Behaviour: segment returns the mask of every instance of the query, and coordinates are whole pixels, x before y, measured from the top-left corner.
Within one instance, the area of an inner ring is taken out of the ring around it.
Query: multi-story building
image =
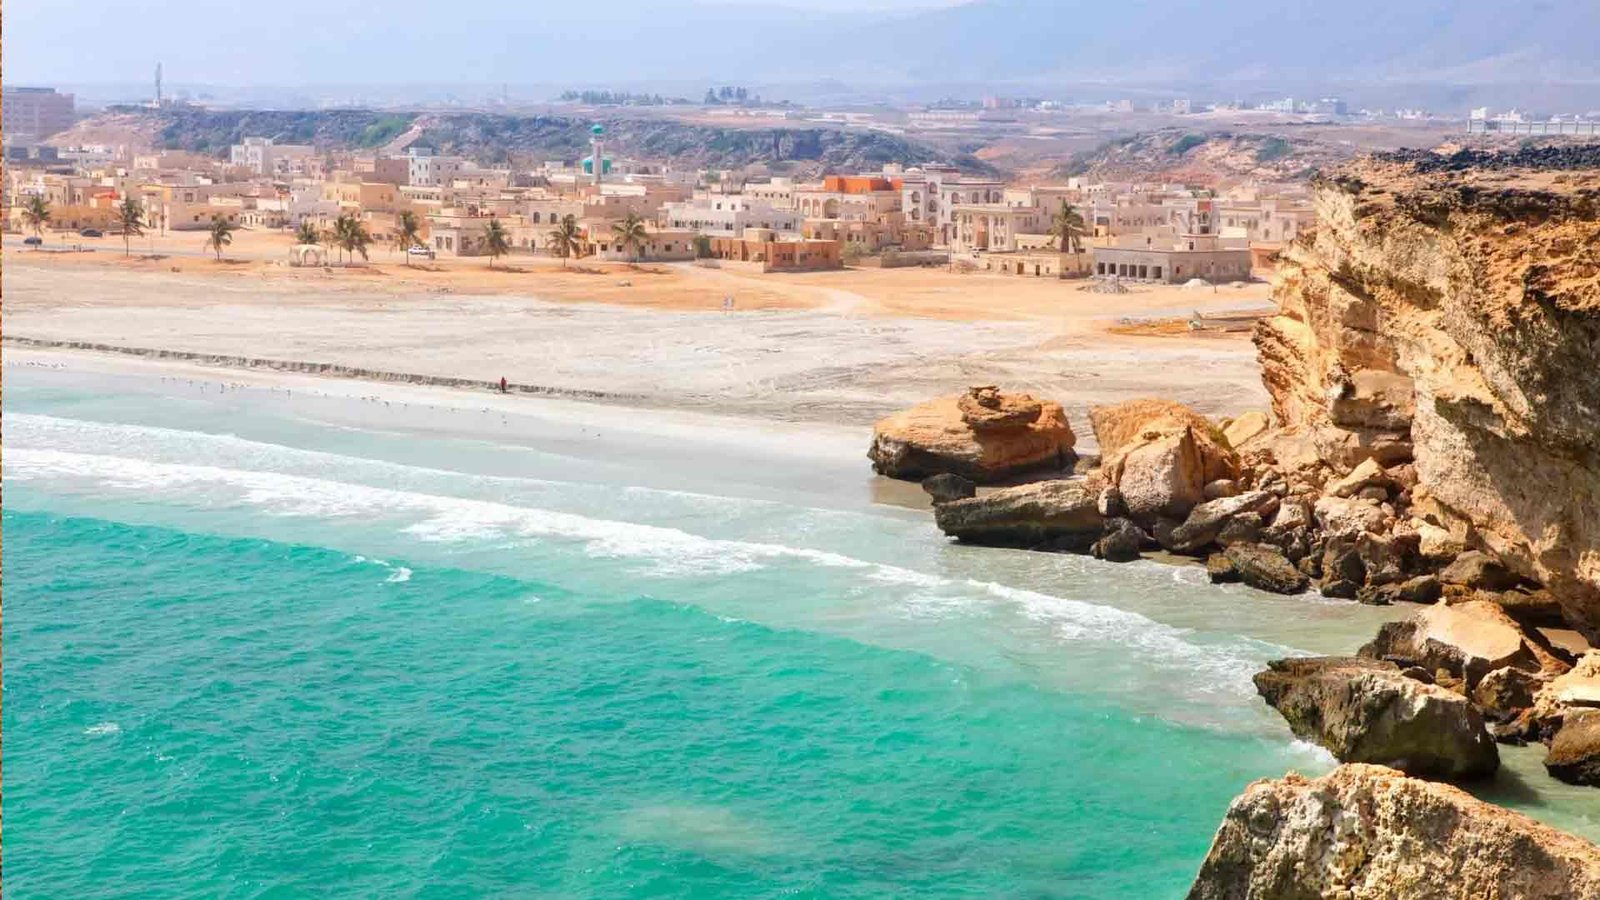
[[[241,144],[233,145],[230,149],[230,164],[245,169],[258,176],[283,176],[305,172],[305,161],[315,154],[315,148],[309,145],[279,144],[267,137],[246,137]]]
[[[72,126],[75,120],[75,95],[56,92],[54,88],[5,86],[0,94],[0,129],[3,133],[3,142],[6,146],[35,144]]]
[[[1048,231],[1048,213],[1036,207],[1013,207],[1000,202],[988,203],[964,203],[955,205],[952,209],[953,226],[948,243],[953,253],[1010,252],[1020,249],[1019,236]]]
[[[913,222],[928,222],[936,227],[936,241],[941,245],[950,245],[954,231],[953,209],[956,205],[1003,203],[1004,183],[999,180],[965,176],[953,166],[928,166],[906,170],[901,181],[902,208]]]
[[[408,157],[408,184],[412,186],[451,186],[466,167],[466,161],[458,156],[447,156],[435,155],[423,148],[411,148]]]

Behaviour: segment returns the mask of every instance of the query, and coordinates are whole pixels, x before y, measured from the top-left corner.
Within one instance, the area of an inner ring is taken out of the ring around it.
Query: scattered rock
[[[935,504],[974,497],[976,493],[976,486],[972,481],[957,474],[946,472],[923,479],[921,486]]]
[[[1391,766],[1417,776],[1459,780],[1491,775],[1499,766],[1498,752],[1480,714],[1459,694],[1405,677],[1394,664],[1358,657],[1308,657],[1270,661],[1269,669],[1253,677],[1259,694],[1284,716],[1295,736],[1321,744],[1343,762],[1372,762]]]
[[[1419,551],[1424,558],[1436,562],[1451,560],[1464,553],[1466,549],[1464,540],[1442,527],[1425,522],[1415,522],[1414,526],[1419,538]]]
[[[1518,625],[1496,605],[1481,600],[1453,605],[1439,604],[1423,608],[1406,620],[1384,624],[1373,641],[1361,648],[1359,655],[1376,660],[1392,660],[1421,665],[1431,670],[1442,669],[1463,680],[1470,690],[1491,670],[1510,666],[1538,672],[1539,666]]]
[[[1481,801],[1452,786],[1418,780],[1378,765],[1345,765],[1315,781],[1292,773],[1281,780],[1257,780],[1232,802],[1187,897],[1191,900],[1379,900],[1438,900],[1445,897],[1546,900],[1600,896],[1600,847],[1496,805]]]
[[[1591,786],[1600,786],[1600,710],[1587,710],[1567,715],[1551,742],[1543,765],[1552,776],[1571,784]]]
[[[1116,518],[1106,522],[1104,534],[1092,547],[1091,551],[1095,557],[1112,562],[1127,562],[1139,559],[1146,537],[1136,524],[1125,518]]]
[[[1422,575],[1411,578],[1399,585],[1398,599],[1408,602],[1427,605],[1437,602],[1440,598],[1442,589],[1438,578],[1433,575]]]
[[[1237,496],[1241,492],[1238,483],[1232,479],[1219,479],[1206,484],[1203,489],[1203,494],[1206,500],[1212,500]]]
[[[1342,498],[1323,496],[1314,503],[1314,515],[1317,523],[1328,536],[1353,538],[1364,532],[1377,532],[1382,530],[1385,516],[1378,504],[1357,498]]]
[[[1266,433],[1270,427],[1270,419],[1266,413],[1259,411],[1249,411],[1233,419],[1222,429],[1224,437],[1231,448],[1240,449],[1254,439]]]
[[[1223,554],[1233,566],[1242,582],[1257,589],[1282,594],[1296,594],[1304,592],[1309,584],[1309,579],[1275,547],[1263,544],[1235,544],[1224,549]]]
[[[1175,552],[1192,553],[1213,543],[1222,529],[1233,517],[1246,512],[1259,513],[1269,510],[1275,511],[1278,501],[1274,495],[1263,491],[1255,491],[1237,495],[1211,500],[1195,506],[1181,525],[1172,531],[1168,542],[1162,545]]]
[[[943,532],[964,542],[997,546],[1086,551],[1101,536],[1104,520],[1097,508],[1097,495],[1079,481],[1053,480],[1000,489],[984,496],[938,504],[934,507],[936,524]]]
[[[1234,516],[1228,520],[1216,537],[1217,545],[1224,548],[1241,543],[1260,543],[1263,524],[1261,515],[1254,512],[1245,512]]]
[[[1206,567],[1208,578],[1212,583],[1234,583],[1240,581],[1240,573],[1229,558],[1224,553],[1214,553],[1206,560]]]
[[[1379,488],[1379,499],[1387,497],[1389,490],[1393,485],[1393,481],[1381,465],[1374,459],[1369,458],[1355,467],[1349,474],[1325,487],[1326,493],[1336,497],[1345,498],[1353,497],[1369,488]]]
[[[1027,395],[1002,395],[1001,409],[990,410],[967,394],[939,398],[885,418],[877,422],[868,455],[879,474],[913,481],[949,471],[983,485],[1029,471],[1058,470],[1072,463],[1075,438],[1059,404],[1035,400]],[[967,405],[983,411],[982,416],[963,409],[963,398],[968,398]]]
[[[1535,700],[1534,714],[1537,719],[1546,722],[1560,721],[1569,711],[1587,709],[1600,709],[1600,651],[1590,651],[1580,658],[1571,670],[1554,678],[1540,691]]]
[[[1443,583],[1459,585],[1476,590],[1505,591],[1517,586],[1520,579],[1489,555],[1480,551],[1468,551],[1461,554],[1438,574]]]
[[[1536,696],[1545,684],[1538,674],[1511,667],[1502,667],[1489,672],[1478,683],[1472,692],[1472,699],[1486,714],[1501,719],[1509,719],[1532,707]]]

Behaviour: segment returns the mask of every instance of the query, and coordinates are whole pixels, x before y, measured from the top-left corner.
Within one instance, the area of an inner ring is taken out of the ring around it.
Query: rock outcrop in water
[[[1510,578],[1546,586],[1571,624],[1595,640],[1600,636],[1600,352],[1600,173],[1589,162],[1596,152],[1536,150],[1513,154],[1395,155],[1356,163],[1316,184],[1317,228],[1285,250],[1278,291],[1279,313],[1259,326],[1255,339],[1280,432],[1262,438],[1252,463],[1281,473],[1293,493],[1344,495],[1374,504],[1360,528],[1375,540],[1405,537],[1394,574],[1430,568],[1429,551],[1480,550]]]
[[[876,472],[892,477],[917,481],[941,473],[953,473],[980,484],[994,483],[1023,473],[1069,469],[1075,459],[1075,437],[1059,404],[1038,400],[1026,394],[1006,394],[989,386],[975,387],[962,394],[935,399],[878,421],[868,455]]]
[[[1253,679],[1262,697],[1283,715],[1296,736],[1323,745],[1342,762],[1378,763],[1413,775],[1463,781],[1493,774],[1499,765],[1498,750],[1479,713],[1465,697],[1439,686],[1409,677],[1393,664],[1357,657],[1311,657],[1277,660]]]
[[[1188,896],[1192,900],[1319,900],[1336,897],[1351,900],[1430,900],[1434,898],[1572,898],[1600,896],[1600,847],[1469,795],[1453,787],[1409,778],[1394,770],[1374,765],[1346,765],[1314,781],[1297,775],[1255,782],[1233,801]]]

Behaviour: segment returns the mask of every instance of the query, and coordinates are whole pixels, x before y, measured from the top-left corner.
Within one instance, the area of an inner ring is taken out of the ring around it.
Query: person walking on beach
[[[499,382],[499,389],[502,394],[508,393],[508,383],[506,378],[502,376]]]

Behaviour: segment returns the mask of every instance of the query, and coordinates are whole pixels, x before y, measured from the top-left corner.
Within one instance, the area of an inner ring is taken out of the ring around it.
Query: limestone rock
[[[1344,762],[1369,762],[1389,765],[1413,775],[1459,780],[1491,775],[1499,765],[1498,751],[1480,715],[1464,697],[1441,687],[1407,678],[1391,663],[1356,657],[1311,657],[1276,660],[1253,678],[1259,694],[1284,716],[1295,736],[1319,743]]]
[[[974,497],[976,493],[976,488],[972,481],[954,473],[946,472],[923,479],[921,486],[935,504]]]
[[[1545,684],[1537,673],[1510,667],[1502,667],[1489,672],[1478,683],[1472,693],[1472,699],[1485,713],[1500,718],[1511,718],[1532,707],[1536,696]]]
[[[1419,552],[1426,559],[1438,561],[1453,559],[1466,551],[1465,541],[1443,527],[1420,521],[1414,526],[1419,538]]]
[[[1189,900],[1437,900],[1444,898],[1495,898],[1501,900],[1600,897],[1600,848],[1589,842],[1476,798],[1454,787],[1415,779],[1376,765],[1343,765],[1328,775],[1314,780],[1291,774],[1282,779],[1256,781],[1232,802],[1188,895]]]
[[[1534,716],[1542,721],[1557,721],[1573,710],[1600,709],[1600,650],[1592,650],[1584,655],[1571,670],[1551,680],[1539,693],[1535,699]]]
[[[1406,620],[1384,624],[1375,639],[1358,651],[1361,656],[1373,659],[1402,661],[1432,670],[1443,669],[1464,680],[1469,690],[1492,670],[1510,665],[1536,672],[1540,668],[1517,623],[1495,604],[1483,600],[1453,605],[1438,604],[1421,609]]]
[[[1218,552],[1207,558],[1206,567],[1208,578],[1211,583],[1234,583],[1240,581],[1240,573],[1229,558],[1223,553]]]
[[[1384,515],[1378,504],[1363,499],[1323,496],[1314,503],[1314,515],[1317,523],[1327,535],[1339,537],[1355,537],[1364,532],[1376,532],[1382,530]]]
[[[1394,483],[1382,466],[1374,459],[1368,459],[1360,464],[1344,477],[1326,486],[1327,493],[1335,497],[1349,498],[1368,488],[1378,487],[1386,495]]]
[[[952,501],[935,506],[935,522],[943,532],[964,542],[1000,546],[1084,551],[1101,536],[1104,520],[1097,508],[1097,494],[1080,481],[1053,480],[996,490],[984,496]]]
[[[1309,579],[1275,547],[1262,544],[1234,544],[1224,550],[1223,555],[1232,565],[1242,582],[1257,589],[1282,594],[1296,594],[1304,592],[1309,584]]]
[[[1206,500],[1212,500],[1237,496],[1241,492],[1238,483],[1232,479],[1219,479],[1206,484],[1203,489],[1203,495]]]
[[[1243,448],[1252,440],[1266,433],[1270,427],[1270,418],[1266,413],[1259,411],[1248,411],[1231,420],[1222,429],[1224,437],[1230,447],[1237,449]]]
[[[1263,491],[1253,491],[1233,496],[1210,500],[1195,506],[1181,525],[1172,532],[1168,549],[1182,553],[1195,552],[1213,543],[1224,526],[1237,515],[1248,512],[1260,514],[1275,512],[1279,502],[1275,496]]]
[[[1600,786],[1600,710],[1586,710],[1567,715],[1551,742],[1543,764],[1552,776],[1571,784]]]
[[[1480,551],[1467,551],[1459,556],[1439,573],[1441,581],[1447,584],[1454,584],[1478,590],[1501,591],[1515,587],[1519,580],[1517,576],[1507,570],[1490,556]]]
[[[1171,401],[1144,399],[1091,409],[1089,414],[1109,480],[1120,489],[1132,517],[1145,523],[1163,515],[1181,518],[1204,499],[1205,484],[1238,476],[1238,458],[1214,432],[1210,422],[1187,407]]]
[[[967,394],[938,398],[878,421],[868,455],[878,474],[915,481],[947,471],[984,485],[1029,471],[1058,470],[1072,463],[1075,437],[1059,404],[1035,400],[1027,395],[1001,395],[1001,408],[991,410]],[[963,408],[963,399],[982,413],[973,413]]]
[[[1125,518],[1117,518],[1106,522],[1103,536],[1092,546],[1091,551],[1095,557],[1112,562],[1126,562],[1139,559],[1141,549],[1147,538],[1134,522]]]
[[[1317,462],[1344,473],[1357,457],[1381,458],[1399,441],[1413,447],[1416,489],[1440,515],[1431,523],[1494,553],[1510,572],[1551,589],[1571,627],[1600,640],[1600,444],[1600,379],[1594,349],[1600,342],[1600,270],[1584,252],[1600,224],[1591,169],[1529,150],[1495,155],[1458,154],[1444,167],[1425,154],[1385,156],[1355,162],[1315,184],[1316,229],[1284,249],[1275,286],[1278,314],[1259,325],[1254,338],[1276,421],[1312,448]],[[1422,553],[1438,560],[1451,555],[1425,532]]]
[[[978,432],[1011,430],[1027,426],[1037,421],[1043,411],[1043,404],[1027,394],[1007,395],[1001,394],[996,386],[973,387],[958,397],[957,404],[962,420],[973,430]]]

